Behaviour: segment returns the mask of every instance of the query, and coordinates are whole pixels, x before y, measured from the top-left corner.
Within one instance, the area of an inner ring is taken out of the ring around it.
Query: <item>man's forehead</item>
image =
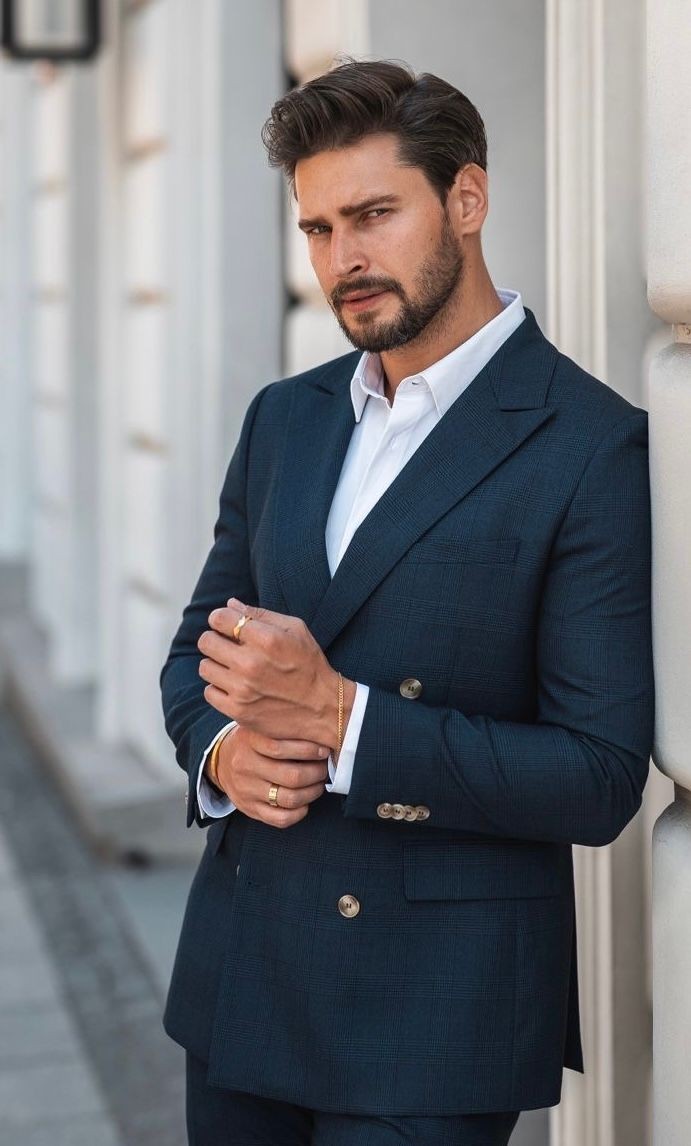
[[[348,198],[359,197],[388,189],[385,184],[392,179],[397,181],[405,167],[401,163],[396,138],[389,135],[377,135],[347,146],[326,149],[296,162],[294,176],[296,196],[300,202],[306,193],[324,186],[330,189],[339,183],[348,188]]]

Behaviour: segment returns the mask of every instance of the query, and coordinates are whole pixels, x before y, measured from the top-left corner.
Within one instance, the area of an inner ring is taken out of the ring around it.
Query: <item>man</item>
[[[444,81],[388,62],[349,62],[289,93],[275,105],[263,133],[271,162],[282,166],[291,183],[319,285],[356,352],[260,390],[250,406],[223,485],[213,544],[160,675],[167,729],[189,778],[188,824],[213,825],[189,897],[164,1020],[166,1031],[188,1051],[188,1129],[195,1146],[228,1143],[505,1144],[521,1110],[558,1103],[563,1065],[581,1071],[571,844],[603,845],[615,839],[640,806],[653,740],[653,686],[650,615],[650,520],[646,413],[579,368],[547,341],[517,291],[495,290],[483,259],[480,232],[488,210],[485,129],[471,101]]]

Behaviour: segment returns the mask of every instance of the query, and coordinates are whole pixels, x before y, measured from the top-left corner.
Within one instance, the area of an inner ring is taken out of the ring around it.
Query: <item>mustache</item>
[[[345,295],[358,291],[370,290],[374,293],[380,291],[388,290],[402,295],[401,287],[396,280],[375,280],[363,278],[337,285],[331,293],[330,298],[332,305],[337,306],[342,302]]]

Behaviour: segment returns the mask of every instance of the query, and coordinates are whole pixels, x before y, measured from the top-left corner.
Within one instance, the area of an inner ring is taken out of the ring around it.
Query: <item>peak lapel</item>
[[[325,532],[329,511],[355,422],[349,385],[360,354],[356,352],[343,357],[320,372],[315,371],[295,386],[285,439],[285,452],[276,503],[276,516],[274,526],[276,572],[290,613],[309,621],[327,590],[331,579],[325,543]]]
[[[553,415],[553,409],[544,404],[558,352],[542,335],[531,311],[526,309],[526,318],[440,420],[357,529],[333,577],[329,582],[324,543],[324,527],[349,438],[346,419],[341,407],[325,442],[323,433],[319,447],[336,448],[336,456],[319,468],[327,488],[309,494],[314,518],[310,527],[305,521],[299,533],[308,540],[312,556],[321,547],[321,574],[318,585],[302,586],[300,596],[311,608],[302,613],[320,646],[326,649],[400,558],[415,541]],[[300,564],[304,577],[313,567],[313,559],[307,556]],[[354,420],[350,407],[350,428]]]

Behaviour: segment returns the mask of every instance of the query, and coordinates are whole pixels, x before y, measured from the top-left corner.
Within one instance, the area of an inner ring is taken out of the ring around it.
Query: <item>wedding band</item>
[[[269,789],[268,799],[268,803],[274,807],[278,806],[277,796],[278,794],[278,786],[272,785]]]
[[[243,613],[233,630],[233,637],[236,643],[240,643],[240,632],[245,625],[253,618]]]

